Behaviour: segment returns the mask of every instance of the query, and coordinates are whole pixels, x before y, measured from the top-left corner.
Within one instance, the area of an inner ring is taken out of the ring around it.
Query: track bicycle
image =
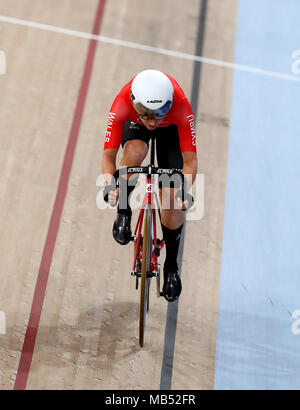
[[[146,321],[146,315],[149,309],[150,284],[152,278],[156,278],[156,291],[158,298],[164,294],[160,291],[160,268],[159,259],[160,253],[165,244],[164,239],[158,239],[157,234],[157,214],[161,224],[161,210],[157,195],[154,189],[154,175],[164,176],[167,175],[171,177],[176,174],[180,176],[180,185],[173,180],[171,182],[171,188],[181,187],[182,200],[189,198],[185,191],[185,183],[184,176],[181,169],[177,169],[159,168],[154,166],[155,152],[155,139],[151,138],[151,159],[150,164],[146,166],[130,167],[124,167],[116,171],[113,176],[111,184],[111,191],[119,187],[119,179],[121,175],[146,174],[146,190],[134,232],[131,239],[134,244],[134,257],[131,275],[136,278],[136,289],[140,288],[139,323],[139,343],[142,348],[144,344],[144,337]]]

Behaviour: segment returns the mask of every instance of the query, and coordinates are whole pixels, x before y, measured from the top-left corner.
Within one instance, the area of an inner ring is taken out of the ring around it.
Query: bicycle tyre
[[[143,242],[142,264],[141,275],[140,298],[140,306],[139,329],[139,343],[142,348],[144,344],[144,338],[146,319],[146,315],[149,308],[149,292],[150,280],[147,276],[147,272],[149,269],[151,254],[151,221],[152,217],[151,210],[150,206],[146,206],[145,209],[144,219]]]

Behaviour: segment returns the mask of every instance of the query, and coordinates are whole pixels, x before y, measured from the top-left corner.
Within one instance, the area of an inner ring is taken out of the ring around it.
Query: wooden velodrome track
[[[6,314],[6,333],[0,335],[0,389],[7,389],[213,389],[224,204],[232,81],[232,70],[198,62],[182,56],[127,46],[120,42],[124,40],[158,48],[194,55],[198,54],[223,61],[233,61],[237,0],[189,0],[185,2],[177,0],[88,0],[0,0],[0,15],[21,20],[0,22],[0,49],[6,53],[7,75],[1,75],[0,146],[1,173],[0,184],[1,205],[0,222],[0,310]],[[199,160],[199,173],[205,176],[204,216],[199,220],[186,222],[182,264],[183,291],[179,301],[171,306],[162,298],[156,299],[153,286],[144,349],[138,346],[138,293],[130,274],[132,255],[131,245],[123,248],[113,241],[111,231],[116,211],[98,209],[96,205],[97,185],[109,108],[117,92],[133,75],[146,68],[155,68],[173,75],[191,100],[197,119],[197,145]],[[114,43],[93,40],[69,32],[51,30],[49,26],[105,36],[121,41]],[[39,28],[25,22],[42,23]]]

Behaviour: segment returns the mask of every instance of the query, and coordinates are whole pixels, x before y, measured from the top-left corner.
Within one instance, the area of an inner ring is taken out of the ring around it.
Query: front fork
[[[136,289],[138,289],[138,280],[141,276],[142,252],[143,245],[142,242],[143,240],[141,232],[143,223],[144,211],[145,204],[150,202],[152,205],[156,201],[159,217],[161,221],[161,216],[157,197],[156,193],[152,192],[149,188],[151,184],[147,182],[147,192],[144,199],[142,208],[141,208],[135,230],[132,239],[134,243],[134,257],[133,268],[131,274],[132,276],[136,276]],[[146,275],[149,277],[156,277],[157,281],[157,297],[161,296],[160,289],[160,264],[158,263],[158,259],[160,255],[160,252],[164,245],[164,240],[157,240],[156,219],[156,209],[151,208],[152,220],[152,245],[153,243],[151,254],[150,268]]]

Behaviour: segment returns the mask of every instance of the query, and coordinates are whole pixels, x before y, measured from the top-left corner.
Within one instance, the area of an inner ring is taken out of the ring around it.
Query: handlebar
[[[126,174],[146,174],[149,178],[154,175],[169,175],[167,176],[179,175],[181,179],[181,191],[176,195],[181,194],[182,203],[187,199],[189,203],[189,208],[192,206],[194,201],[192,196],[186,192],[185,177],[181,169],[167,168],[161,168],[148,165],[149,166],[144,166],[124,167],[116,171],[113,175],[110,185],[106,187],[106,192],[111,191],[115,191],[119,186],[118,182],[120,177]]]
[[[125,167],[117,170],[113,175],[112,181],[111,182],[111,186],[114,187],[114,191],[118,186],[117,182],[120,177],[121,176],[127,174],[145,174],[150,177],[155,174],[162,175],[167,175],[171,176],[176,174],[180,175],[182,183],[182,190],[184,191],[185,182],[184,179],[184,174],[182,173],[182,169],[176,169],[160,168],[152,166],[141,166],[139,167],[135,166],[133,167]]]

